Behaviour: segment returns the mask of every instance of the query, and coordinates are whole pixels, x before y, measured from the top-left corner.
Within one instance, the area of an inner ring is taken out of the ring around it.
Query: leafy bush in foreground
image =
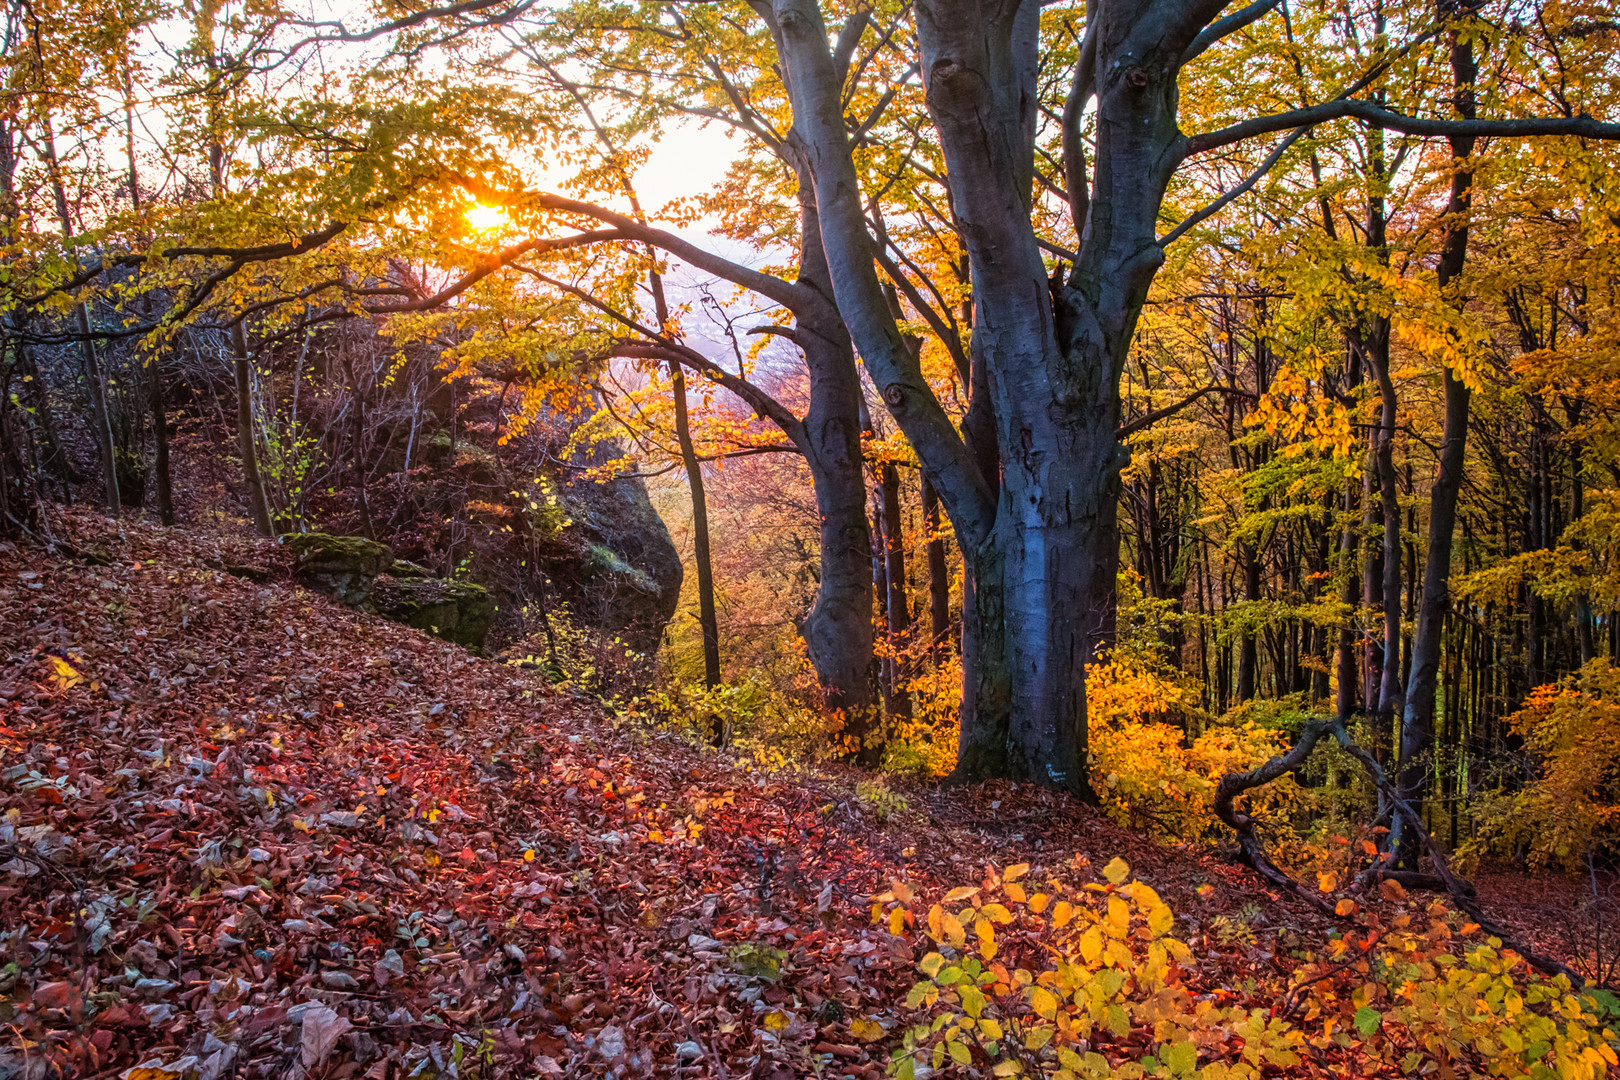
[[[1311,1063],[1343,1074],[1478,1075],[1589,1080],[1617,1064],[1615,1033],[1607,1024],[1617,1001],[1604,991],[1574,989],[1566,977],[1540,978],[1495,938],[1462,945],[1459,940],[1479,932],[1441,902],[1417,908],[1396,887],[1386,893],[1396,913],[1386,920],[1345,898],[1339,905],[1355,926],[1293,972],[1289,986],[1238,1000],[1227,990],[1199,988],[1191,948],[1172,934],[1176,917],[1151,887],[1130,878],[1128,865],[1116,858],[1103,871],[1104,881],[1076,888],[1058,881],[1026,882],[1027,863],[988,873],[982,885],[955,888],[919,920],[894,893],[880,898],[873,915],[896,929],[920,921],[932,946],[917,966],[922,976],[905,999],[915,1018],[892,1055],[891,1074],[909,1080],[923,1070],[970,1066],[998,1077],[1043,1076],[1064,1080],[1098,1077],[1247,1078]]]

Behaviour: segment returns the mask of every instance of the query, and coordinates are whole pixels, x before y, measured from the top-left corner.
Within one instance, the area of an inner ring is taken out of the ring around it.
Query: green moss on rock
[[[281,541],[295,556],[295,573],[310,586],[349,606],[361,606],[370,596],[376,577],[393,562],[393,552],[388,546],[362,537],[333,535],[324,533],[283,534]]]
[[[487,589],[477,584],[420,577],[400,578],[389,575],[378,580],[372,595],[372,603],[379,615],[425,631],[474,651],[481,651],[494,614],[494,603]]]

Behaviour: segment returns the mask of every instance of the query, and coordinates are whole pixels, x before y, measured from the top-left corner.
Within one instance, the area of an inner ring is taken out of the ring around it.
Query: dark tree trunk
[[[1449,368],[1443,371],[1444,410],[1443,433],[1436,480],[1431,491],[1428,545],[1422,588],[1411,650],[1409,676],[1402,717],[1399,786],[1406,801],[1421,815],[1425,781],[1432,767],[1430,753],[1434,743],[1434,719],[1445,619],[1450,607],[1449,581],[1456,512],[1465,462],[1471,391]],[[1453,174],[1437,276],[1438,287],[1451,303],[1460,306],[1463,300],[1450,292],[1466,261],[1474,174],[1467,164],[1476,144],[1472,136],[1453,136],[1449,141],[1453,159]],[[1474,119],[1474,87],[1477,71],[1470,31],[1454,25],[1451,31],[1451,60],[1454,88],[1453,105],[1464,119]],[[1425,827],[1421,820],[1407,821],[1398,816],[1389,841],[1404,863],[1415,864],[1421,849],[1417,831]],[[1480,0],[1440,0],[1440,16],[1450,22],[1475,16]]]
[[[157,355],[151,355],[147,362],[148,369],[149,395],[155,442],[154,469],[156,473],[159,516],[161,524],[169,527],[175,524],[169,449],[169,436],[165,388]]]
[[[1246,627],[1242,632],[1237,681],[1237,700],[1239,704],[1255,699],[1257,688],[1258,654],[1256,630]],[[1256,605],[1260,599],[1260,562],[1258,552],[1253,545],[1239,544],[1244,574],[1244,601]]]
[[[890,654],[886,660],[889,715],[908,719],[911,711],[907,680],[909,675],[903,654],[908,640],[911,620],[910,616],[898,470],[892,462],[884,462],[880,470],[880,488],[886,591],[886,625]]]
[[[795,309],[796,338],[809,372],[809,404],[803,420],[800,444],[812,474],[820,521],[820,584],[815,605],[800,628],[822,692],[824,709],[842,715],[844,732],[857,742],[857,763],[876,766],[882,755],[881,727],[876,723],[872,557],[873,539],[866,513],[866,482],[861,444],[863,400],[853,345],[832,301],[832,288],[811,181],[805,167],[799,172],[801,226],[799,282],[812,290],[818,300]]]
[[[924,527],[927,533],[926,552],[929,570],[930,651],[938,655],[942,655],[950,632],[949,601],[950,582],[946,563],[944,538],[940,535],[941,519],[938,499],[932,485],[924,478],[921,485]]]
[[[274,535],[257,455],[256,438],[253,411],[251,357],[247,348],[244,332],[239,322],[231,331],[234,359],[234,371],[237,400],[237,437],[250,511],[257,532],[264,537]]]
[[[703,649],[705,686],[711,688],[718,686],[721,678],[718,627],[710,548],[710,535],[702,470],[690,434],[684,369],[677,363],[671,363],[671,371],[676,435],[687,477],[692,509],[694,549],[699,606],[699,618]]]

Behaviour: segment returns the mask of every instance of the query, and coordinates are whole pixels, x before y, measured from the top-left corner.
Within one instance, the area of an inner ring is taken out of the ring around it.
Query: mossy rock
[[[432,570],[420,564],[407,560],[396,558],[387,569],[386,573],[395,578],[404,579],[413,579],[432,578],[436,576]]]
[[[372,603],[379,614],[394,621],[426,631],[438,637],[475,651],[481,651],[494,614],[494,603],[487,589],[477,584],[420,577],[401,578],[391,575],[379,579],[372,595]]]
[[[322,533],[284,534],[280,540],[295,556],[295,573],[309,585],[345,605],[357,607],[369,600],[376,577],[394,561],[392,551],[388,546],[362,537],[333,535]]]

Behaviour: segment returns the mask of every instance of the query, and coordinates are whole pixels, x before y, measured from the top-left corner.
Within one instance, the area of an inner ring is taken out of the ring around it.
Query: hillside
[[[111,1076],[144,1062],[131,1077],[666,1075],[875,1077],[885,1072],[924,939],[873,924],[872,894],[915,891],[923,901],[1017,860],[1085,883],[1122,855],[1179,915],[1178,934],[1196,945],[1186,976],[1267,1008],[1291,962],[1278,955],[1277,928],[1317,942],[1326,924],[1210,852],[1157,847],[1054,795],[1026,788],[858,790],[854,772],[762,773],[665,733],[614,722],[588,701],[555,691],[531,674],[326,601],[292,585],[282,550],[265,542],[164,530],[68,511],[53,518],[54,550],[0,544],[0,927],[7,945],[0,1008],[16,1040],[0,1054],[0,1076]],[[1198,930],[1238,919],[1251,931],[1228,939]]]

